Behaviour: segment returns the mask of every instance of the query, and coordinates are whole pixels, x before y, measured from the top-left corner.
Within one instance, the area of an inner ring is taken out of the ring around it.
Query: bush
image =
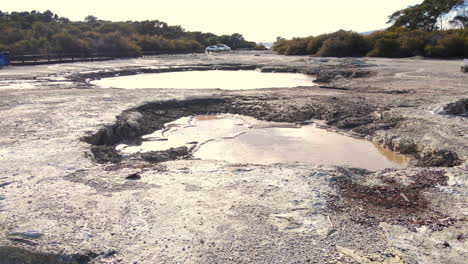
[[[276,54],[287,55],[286,53],[288,42],[287,40],[280,38],[278,38],[276,42],[274,44],[272,48],[274,52],[278,53]]]
[[[324,34],[316,37],[311,37],[307,38],[309,39],[307,47],[307,53],[310,54],[316,54],[322,46],[325,41],[329,38],[329,36],[328,34]]]
[[[100,52],[108,53],[112,53],[116,56],[134,56],[140,54],[141,48],[134,42],[130,39],[117,32],[108,33],[102,36],[99,47]]]
[[[433,36],[433,44],[430,44],[425,47],[425,54],[430,57],[448,58],[463,57],[468,57],[468,36],[461,33],[454,32],[449,34],[439,35]]]
[[[427,44],[428,37],[426,32],[418,31],[411,31],[413,32],[409,33],[403,35],[399,37],[400,51],[397,57],[424,56],[425,52],[424,53],[426,42]]]
[[[169,44],[168,46],[168,41],[157,36],[153,36],[145,35],[144,36],[140,36],[136,38],[137,45],[140,47],[143,52],[158,51],[162,52],[166,50],[168,50]]]
[[[9,50],[11,54],[23,54],[29,51],[32,51],[32,53],[35,53],[34,44],[29,40],[23,40],[15,42],[13,45],[11,45],[9,46]]]
[[[369,48],[367,41],[364,37],[357,33],[349,31],[340,31],[333,33],[320,35],[316,37],[298,38],[294,38],[290,40],[278,39],[273,48],[274,51],[280,54],[291,55],[307,55],[330,56],[338,57],[351,56],[363,56],[368,52]]]
[[[69,53],[78,53],[86,55],[93,53],[111,53],[115,56],[131,56],[138,55],[141,51],[167,53],[173,52],[178,53],[192,52],[202,50],[208,45],[225,44],[234,48],[253,48],[257,47],[256,43],[245,40],[243,36],[237,33],[230,35],[218,36],[212,33],[192,32],[186,32],[181,26],[171,26],[158,20],[137,22],[116,22],[104,21],[90,15],[82,22],[71,22],[67,19],[56,15],[49,11],[43,12],[20,12],[4,13],[0,11],[0,46],[2,50],[9,51],[14,55],[26,54]]]
[[[322,45],[316,54],[316,55],[321,56],[346,57],[353,57],[364,56],[369,51],[368,44],[364,37],[358,34],[358,33],[342,31],[335,32],[337,33],[329,35],[328,39],[324,41]]]
[[[330,34],[324,34],[316,37],[296,38],[290,40],[280,39],[276,42],[273,49],[279,54],[292,55],[311,55],[337,57],[354,56],[388,57],[397,58],[401,57],[422,56],[444,58],[455,58],[468,57],[468,29],[449,30],[428,32],[419,30],[415,30],[399,27],[393,27],[386,30],[378,31],[367,36],[363,36],[354,32],[344,31],[340,31]]]
[[[0,44],[0,52],[7,51],[8,49],[8,47],[6,45]]]
[[[400,44],[398,40],[386,38],[382,38],[384,39],[378,39],[375,43],[374,47],[373,48],[367,55],[371,57],[399,57],[400,52],[401,54],[400,48]]]
[[[308,42],[306,39],[296,38],[294,39],[292,39],[288,44],[286,48],[286,54],[289,55],[306,55],[307,53],[307,48]]]

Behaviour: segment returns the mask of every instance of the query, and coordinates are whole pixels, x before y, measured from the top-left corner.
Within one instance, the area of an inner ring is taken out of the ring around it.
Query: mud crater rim
[[[349,65],[328,67],[324,66],[312,67],[299,67],[284,65],[267,66],[256,64],[208,64],[204,65],[191,65],[169,66],[147,67],[127,67],[122,69],[106,70],[107,71],[99,70],[79,73],[68,76],[69,80],[76,83],[80,83],[90,88],[101,88],[90,83],[92,82],[107,78],[128,76],[144,74],[159,73],[170,73],[192,71],[210,71],[214,70],[223,71],[230,71],[253,70],[265,73],[292,73],[303,74],[315,78],[314,83],[329,83],[336,78],[362,78],[374,75],[372,71]]]
[[[94,132],[89,132],[80,139],[92,145],[88,156],[98,163],[104,164],[108,163],[121,164],[117,167],[134,162],[156,163],[180,159],[192,159],[187,148],[179,148],[156,152],[149,155],[134,155],[130,157],[123,157],[115,148],[119,143],[135,143],[141,136],[152,133],[163,128],[165,123],[171,122],[184,116],[197,115],[224,114],[234,114],[243,115],[266,121],[300,123],[313,119],[322,120],[329,126],[352,136],[365,137],[393,151],[401,153],[410,158],[410,163],[408,167],[449,167],[456,166],[460,161],[455,152],[445,151],[436,151],[429,153],[431,157],[437,158],[424,160],[426,153],[420,153],[418,148],[413,148],[409,151],[400,152],[396,146],[388,143],[373,140],[372,135],[376,125],[372,123],[370,129],[365,127],[369,124],[368,118],[359,118],[360,122],[357,126],[355,115],[372,114],[373,109],[358,103],[360,110],[355,113],[351,111],[338,111],[343,109],[343,105],[348,105],[339,99],[333,98],[328,101],[339,106],[337,112],[323,112],[321,108],[312,108],[311,112],[304,112],[294,104],[291,112],[284,107],[281,111],[269,104],[273,101],[284,103],[284,98],[274,97],[269,98],[246,96],[218,96],[216,97],[188,98],[181,100],[171,100],[150,102],[124,111],[118,116],[113,124],[105,126]],[[440,164],[441,159],[445,159],[449,156],[447,160]],[[384,126],[387,130],[388,124],[386,120]],[[258,99],[262,99],[260,105]],[[357,106],[353,101],[353,107]],[[432,159],[437,163],[431,163]],[[349,129],[354,127],[358,129]]]

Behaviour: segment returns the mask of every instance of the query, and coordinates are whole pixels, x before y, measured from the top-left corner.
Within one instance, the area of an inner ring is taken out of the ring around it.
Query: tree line
[[[234,49],[244,48],[249,49],[261,48],[254,42],[247,41],[241,34],[223,35],[219,36],[211,33],[185,31],[181,26],[172,26],[158,20],[115,22],[101,20],[94,16],[88,16],[82,21],[71,21],[50,11],[40,12],[36,11],[26,12],[0,12],[0,51],[8,51],[11,55],[36,54],[77,54],[88,55],[96,53],[111,53],[115,56],[137,56],[144,52],[167,53],[184,53],[202,51],[206,46],[224,43]]]
[[[389,16],[389,23],[393,25],[384,30],[376,31],[370,34],[365,35],[350,31],[341,30],[337,32],[302,38],[295,38],[288,40],[279,37],[272,48],[277,54],[294,55],[311,55],[337,57],[360,56],[387,57],[402,57],[421,56],[441,58],[447,58],[468,57],[468,1],[458,0],[426,0],[419,4],[396,12]]]

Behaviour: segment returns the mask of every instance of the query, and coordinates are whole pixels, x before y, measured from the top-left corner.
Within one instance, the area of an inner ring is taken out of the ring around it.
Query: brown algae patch
[[[346,166],[364,168],[370,170],[378,170],[386,168],[403,168],[408,166],[409,158],[374,144],[368,141],[347,136],[318,127],[314,124],[304,125],[298,125],[291,123],[271,122],[258,120],[252,117],[228,114],[221,114],[217,115],[203,115],[184,117],[172,122],[165,124],[163,129],[142,137],[142,144],[137,146],[121,144],[116,149],[128,155],[160,151],[164,151],[171,148],[186,147],[194,158],[209,160],[221,160],[233,163],[244,163],[265,165],[279,163],[299,163]]]
[[[410,176],[412,183],[405,185],[388,177],[380,177],[384,184],[372,185],[364,184],[353,180],[352,175],[336,178],[334,182],[337,188],[339,195],[330,198],[329,207],[332,214],[339,212],[346,212],[352,221],[364,225],[375,226],[382,222],[401,225],[406,227],[413,231],[420,226],[427,226],[433,230],[440,230],[454,224],[458,219],[452,218],[436,210],[432,209],[430,200],[424,196],[424,192],[437,186],[446,186],[448,178],[443,170],[439,171],[424,170]],[[344,169],[340,170],[346,175],[353,172]]]

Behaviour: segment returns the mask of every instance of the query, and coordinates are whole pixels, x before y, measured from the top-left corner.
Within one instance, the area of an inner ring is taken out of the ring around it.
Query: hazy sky
[[[0,6],[0,10],[9,12],[14,11],[49,10],[74,21],[83,20],[86,15],[94,15],[101,19],[116,21],[157,19],[173,25],[181,25],[185,30],[211,32],[217,34],[224,34],[241,33],[249,40],[271,42],[278,36],[289,38],[294,37],[302,37],[335,31],[341,29],[363,32],[387,27],[386,22],[389,15],[399,9],[422,2],[422,0],[290,0],[237,0],[233,1],[219,0],[146,0],[74,0],[70,1],[62,0],[4,0]]]

